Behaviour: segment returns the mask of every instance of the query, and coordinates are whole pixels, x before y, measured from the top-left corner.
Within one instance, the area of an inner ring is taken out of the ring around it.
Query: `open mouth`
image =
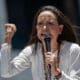
[[[49,37],[52,36],[48,33],[42,33],[41,36],[45,37]]]
[[[41,36],[44,36],[46,34],[41,34]]]

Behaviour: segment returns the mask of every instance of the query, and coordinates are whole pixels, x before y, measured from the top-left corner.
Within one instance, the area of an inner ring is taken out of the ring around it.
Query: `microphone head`
[[[44,38],[46,46],[46,49],[48,52],[51,51],[51,46],[50,45],[51,39],[49,34],[45,34],[45,38]]]
[[[49,34],[45,34],[44,37],[44,39],[50,38],[50,35]]]

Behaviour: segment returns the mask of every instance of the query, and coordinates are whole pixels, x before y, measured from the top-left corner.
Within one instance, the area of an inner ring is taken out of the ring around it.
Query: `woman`
[[[12,60],[10,60],[11,42],[13,36],[16,31],[16,26],[13,24],[6,24],[6,29],[5,42],[6,43],[2,44],[1,51],[1,58],[2,56],[1,63],[1,67],[2,72],[1,73],[2,77],[9,77],[14,76],[14,75],[23,71],[26,69],[31,67],[32,68],[32,72],[33,80],[80,80],[80,63],[79,65],[80,57],[80,48],[78,44],[77,43],[77,39],[75,35],[74,30],[73,31],[72,26],[68,20],[64,15],[62,12],[61,12],[56,8],[52,6],[43,6],[37,13],[35,17],[33,22],[33,26],[31,38],[29,42],[29,45],[24,48],[17,57],[16,57]],[[46,48],[45,39],[45,35],[49,35],[51,41],[50,42],[51,51],[47,51]]]

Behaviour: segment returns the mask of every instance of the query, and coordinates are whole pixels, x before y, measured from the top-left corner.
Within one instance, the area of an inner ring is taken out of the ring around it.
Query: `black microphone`
[[[44,39],[46,47],[46,51],[49,52],[51,51],[51,44],[50,46],[51,39],[49,34],[45,34],[45,38]],[[49,64],[48,71],[48,79],[46,80],[51,80],[51,66]]]
[[[45,34],[45,38],[44,39],[46,47],[47,52],[50,52],[51,50],[51,46],[50,45],[51,39],[49,34]]]

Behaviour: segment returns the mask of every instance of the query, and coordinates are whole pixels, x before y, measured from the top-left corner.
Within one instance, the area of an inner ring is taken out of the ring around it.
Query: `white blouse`
[[[45,80],[44,70],[44,66],[42,52],[41,44],[39,42],[36,53],[35,55],[34,45],[35,46],[34,44],[26,47],[22,50],[18,56],[11,60],[11,45],[10,45],[6,43],[4,43],[3,45],[2,43],[1,50],[1,76],[7,78],[11,77],[23,71],[28,68],[31,68],[32,72],[32,74],[33,80]],[[73,43],[65,41],[61,44],[60,53],[60,61],[59,68],[60,68],[62,72],[62,77],[58,80],[80,80],[80,48],[78,44]],[[52,80],[54,80],[53,77],[54,79],[54,74],[52,77]]]

